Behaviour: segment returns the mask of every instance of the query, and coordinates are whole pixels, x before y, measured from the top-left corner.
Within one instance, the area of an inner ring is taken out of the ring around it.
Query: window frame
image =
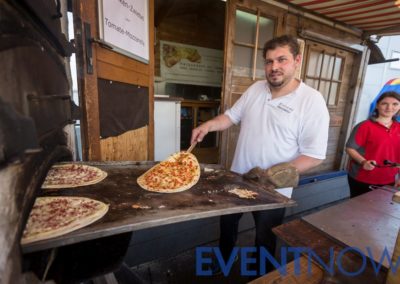
[[[237,76],[247,78],[251,78],[253,82],[261,78],[256,77],[257,65],[257,56],[260,51],[262,54],[263,46],[258,46],[260,27],[260,16],[270,20],[274,22],[273,33],[272,37],[276,37],[278,26],[278,17],[268,15],[264,13],[257,7],[256,11],[241,7],[236,9],[236,11],[240,11],[254,15],[257,17],[256,24],[256,35],[252,43],[243,42],[235,40],[236,35],[232,38],[233,50],[237,46],[248,48],[251,48],[253,53],[251,65],[251,76],[244,76],[234,75]],[[234,58],[232,58],[232,68],[234,71],[235,65]],[[235,15],[236,17],[236,12]]]
[[[342,87],[344,70],[346,63],[346,56],[340,55],[337,49],[332,47],[332,51],[330,51],[326,48],[317,44],[318,45],[310,44],[307,45],[307,52],[305,58],[302,60],[305,61],[304,68],[302,71],[302,79],[305,83],[308,79],[313,80],[317,80],[317,87],[313,87],[321,92],[326,102],[327,107],[331,109],[337,107],[339,102],[339,98],[341,87]],[[332,64],[332,70],[331,68],[330,78],[326,78],[322,76],[323,68],[326,55],[334,57],[334,62],[336,62],[336,58],[341,58],[341,64],[338,79],[333,79],[334,72],[336,64]],[[311,62],[310,58],[312,53],[313,52],[318,52],[319,55],[323,55],[319,70],[319,75],[315,76],[308,76],[307,72]],[[331,93],[332,83],[337,83],[337,87],[333,104],[329,104],[330,99],[332,95]],[[321,82],[329,83],[329,89],[327,94],[322,93],[322,91],[318,89],[321,85]]]

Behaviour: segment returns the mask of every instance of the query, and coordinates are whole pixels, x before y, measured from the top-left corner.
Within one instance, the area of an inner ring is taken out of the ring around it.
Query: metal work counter
[[[28,253],[57,247],[89,240],[168,224],[228,214],[294,206],[295,202],[277,193],[273,189],[245,180],[239,175],[221,168],[215,165],[202,165],[201,176],[199,182],[189,190],[177,193],[167,194],[146,191],[139,187],[135,179],[156,163],[150,162],[114,162],[94,163],[85,163],[95,166],[109,173],[107,178],[98,184],[88,186],[44,191],[39,195],[44,196],[80,196],[95,199],[106,203],[110,205],[109,211],[103,218],[88,226],[61,236],[21,246],[24,253]],[[240,187],[259,193],[256,199],[244,199],[228,192],[231,189]],[[204,171],[204,167],[214,170]],[[133,208],[138,206],[143,208]]]

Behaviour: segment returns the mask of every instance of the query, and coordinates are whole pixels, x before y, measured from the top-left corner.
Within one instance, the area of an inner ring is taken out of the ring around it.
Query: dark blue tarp
[[[343,176],[347,175],[347,171],[343,171],[335,171],[317,174],[317,175],[308,176],[304,176],[300,178],[299,182],[299,186],[307,184],[324,180],[334,178]]]

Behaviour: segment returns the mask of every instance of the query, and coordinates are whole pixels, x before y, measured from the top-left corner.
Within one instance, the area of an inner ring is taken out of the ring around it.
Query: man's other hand
[[[299,174],[297,168],[292,165],[293,164],[287,163],[280,163],[278,164],[273,166],[269,168],[265,171],[265,178],[277,188],[291,187],[295,187],[298,185],[299,181]]]
[[[289,163],[281,163],[264,170],[258,167],[252,169],[242,176],[247,179],[256,181],[261,183],[265,185],[271,185],[276,188],[293,187],[297,187],[299,180],[299,175],[298,171],[296,167]]]

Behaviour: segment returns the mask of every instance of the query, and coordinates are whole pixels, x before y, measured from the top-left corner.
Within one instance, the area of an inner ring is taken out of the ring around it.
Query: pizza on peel
[[[107,177],[107,173],[98,168],[91,166],[80,164],[66,163],[68,164],[61,164],[53,165],[49,171],[43,184],[42,183],[42,188],[46,189],[55,188],[69,188],[74,187],[85,186],[95,184],[101,181]]]
[[[109,208],[109,205],[99,201],[83,197],[40,197],[36,198],[34,205],[31,211],[21,240],[21,244],[25,244],[37,241],[55,237],[65,234],[86,226],[96,221],[104,216],[107,212]]]
[[[144,189],[150,191],[162,193],[171,193],[180,192],[189,189],[197,183],[200,177],[200,166],[195,156],[189,152],[182,151],[172,155],[165,160],[156,165],[137,178],[137,184]]]

